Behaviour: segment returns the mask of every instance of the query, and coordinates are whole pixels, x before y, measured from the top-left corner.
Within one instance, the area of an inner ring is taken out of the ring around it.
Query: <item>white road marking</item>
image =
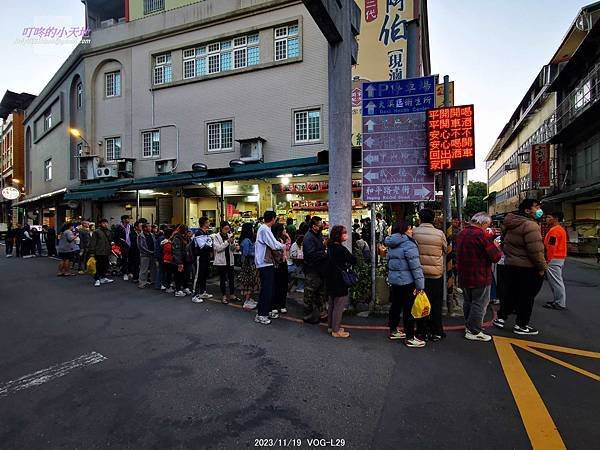
[[[101,354],[94,351],[80,356],[70,361],[55,365],[45,369],[29,374],[0,386],[0,398],[21,390],[37,386],[61,377],[65,375],[70,371],[77,368],[96,364],[106,360],[107,358]]]

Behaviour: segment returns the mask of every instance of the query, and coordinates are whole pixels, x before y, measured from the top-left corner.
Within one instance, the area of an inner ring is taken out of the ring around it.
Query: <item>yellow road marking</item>
[[[534,449],[567,449],[543,401],[508,339],[499,339],[494,336],[494,341],[499,358],[528,435]]]
[[[545,359],[600,382],[600,376],[580,368],[537,350],[538,349],[548,350],[592,358],[600,359],[600,353],[536,342],[495,336],[494,342],[503,370],[508,382],[531,443],[534,449],[562,449],[566,448],[561,436],[540,395],[512,346],[518,347]]]

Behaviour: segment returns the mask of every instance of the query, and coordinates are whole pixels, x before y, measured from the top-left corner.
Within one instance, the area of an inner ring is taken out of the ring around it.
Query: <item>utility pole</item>
[[[447,237],[448,237],[452,219],[451,202],[451,188],[453,175],[453,171],[442,172],[443,182],[443,213],[444,231]],[[443,281],[444,285],[443,296],[443,304],[448,305],[448,285],[447,262],[447,257],[445,254],[443,259],[444,265]],[[450,106],[449,75],[444,75],[444,106]]]

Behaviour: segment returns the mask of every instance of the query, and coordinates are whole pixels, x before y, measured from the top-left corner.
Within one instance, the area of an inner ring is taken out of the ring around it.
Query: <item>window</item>
[[[78,110],[82,109],[83,99],[83,89],[82,84],[83,83],[79,82],[76,87],[76,105]]]
[[[301,111],[295,112],[295,143],[302,143],[319,142],[321,139],[321,131],[320,110],[309,110],[305,111]]]
[[[159,85],[172,82],[172,66],[171,53],[164,54],[155,56],[154,75],[154,85]]]
[[[587,105],[591,100],[591,96],[592,80],[587,80],[580,88],[576,90],[574,97],[574,109],[577,110]]]
[[[154,131],[142,132],[143,154],[142,152],[144,158],[152,158],[160,156],[160,131],[156,130]]]
[[[51,181],[52,179],[52,158],[45,160],[44,165],[45,182],[46,181]]]
[[[49,130],[52,126],[52,113],[50,109],[46,111],[43,116],[44,120],[44,131],[45,131]]]
[[[112,161],[117,160],[121,158],[121,137],[116,137],[112,138],[105,138],[106,158],[108,161]]]
[[[210,74],[215,74],[260,64],[260,44],[259,35],[257,33],[245,36],[241,36],[195,48],[183,49],[183,79],[189,79]]]
[[[143,4],[144,8],[144,15],[164,10],[164,0],[144,0]]]
[[[233,123],[230,119],[229,121],[225,121],[213,123],[209,123],[207,126],[208,130],[208,152],[229,151],[233,150]]]
[[[121,75],[119,70],[114,72],[106,73],[105,76],[105,97],[116,97],[121,95]]]
[[[275,37],[275,60],[279,61],[300,56],[299,33],[299,28],[298,23],[284,27],[276,28],[274,33]]]

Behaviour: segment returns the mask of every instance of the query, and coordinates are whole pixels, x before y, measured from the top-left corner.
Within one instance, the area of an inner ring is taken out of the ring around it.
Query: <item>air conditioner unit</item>
[[[263,145],[266,140],[260,137],[254,138],[237,140],[240,144],[240,157],[239,159],[245,162],[258,162],[263,160]]]
[[[123,158],[116,161],[117,165],[118,173],[119,177],[124,178],[134,178],[134,166],[135,158]]]
[[[156,174],[168,174],[173,172],[174,171],[175,159],[162,159],[164,160],[159,160],[155,162],[155,170]]]
[[[98,168],[97,166],[95,173],[95,178],[97,179],[108,178],[118,178],[118,171],[117,166],[99,166]]]
[[[99,156],[80,156],[79,159],[80,175],[79,177],[80,181],[88,181],[96,179],[96,170],[100,164],[100,160]]]
[[[112,18],[107,20],[101,21],[101,28],[107,28],[115,25],[116,22],[114,18]]]

